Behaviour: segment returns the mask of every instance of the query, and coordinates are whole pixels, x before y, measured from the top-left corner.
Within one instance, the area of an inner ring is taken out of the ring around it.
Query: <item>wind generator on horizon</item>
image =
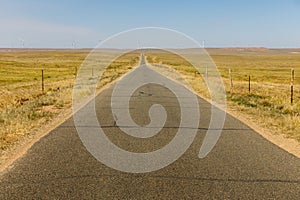
[[[21,38],[19,40],[21,44],[21,48],[24,48],[25,46],[25,40]]]
[[[75,49],[76,47],[76,41],[74,39],[72,42],[72,48]]]

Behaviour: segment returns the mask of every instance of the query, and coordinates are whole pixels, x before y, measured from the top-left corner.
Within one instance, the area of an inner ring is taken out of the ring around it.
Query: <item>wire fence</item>
[[[295,70],[293,69],[282,71],[269,71],[265,70],[261,73],[245,72],[239,70],[235,71],[230,68],[229,67],[227,75],[223,73],[223,77],[225,78],[226,87],[228,91],[233,92],[240,92],[245,93],[260,94],[266,96],[270,96],[284,98],[292,105],[300,100],[300,91],[299,84],[295,84]]]

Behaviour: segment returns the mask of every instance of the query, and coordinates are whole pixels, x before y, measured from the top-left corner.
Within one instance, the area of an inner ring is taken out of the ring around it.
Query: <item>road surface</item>
[[[39,141],[22,157],[16,161],[1,174],[0,181],[0,199],[300,199],[300,159],[275,146],[234,117],[227,115],[221,137],[213,150],[203,159],[198,158],[198,153],[210,121],[211,104],[198,97],[201,115],[196,137],[189,149],[174,163],[158,171],[137,174],[121,172],[110,168],[95,159],[86,149],[79,138],[72,117],[56,128]],[[126,150],[136,152],[150,152],[161,148],[170,142],[175,135],[180,122],[180,109],[176,96],[169,90],[159,85],[149,84],[139,88],[130,99],[130,113],[134,121],[140,125],[147,125],[150,121],[148,114],[149,107],[156,103],[163,105],[167,112],[168,117],[165,126],[159,134],[147,139],[134,138],[125,134],[116,126],[111,109],[111,97],[114,85],[100,93],[95,99],[97,116],[106,135],[113,143]],[[150,69],[144,64],[131,73],[136,77],[145,78]]]

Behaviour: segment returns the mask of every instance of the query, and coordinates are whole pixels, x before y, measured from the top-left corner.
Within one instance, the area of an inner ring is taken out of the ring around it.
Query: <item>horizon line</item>
[[[300,51],[300,47],[261,47],[257,46],[249,47],[242,46],[238,47],[233,47],[230,46],[226,47],[208,47],[200,48],[202,47],[197,48],[193,47],[179,48],[167,48],[169,47],[161,48],[146,48],[148,47],[142,48],[107,48],[87,47],[75,47],[77,48],[69,47],[70,48],[66,47],[0,47],[1,50],[82,50],[99,49],[118,50],[134,50],[145,49],[143,50],[152,49],[176,49],[180,50],[195,49],[264,49],[268,50],[277,49],[299,49]]]

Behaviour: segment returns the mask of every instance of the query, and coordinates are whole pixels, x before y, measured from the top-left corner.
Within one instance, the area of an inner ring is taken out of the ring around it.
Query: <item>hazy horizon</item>
[[[89,50],[96,49],[96,47],[95,48],[91,47],[78,47],[74,48],[70,47],[71,48],[55,47],[30,47],[32,48],[28,47],[12,47],[14,48],[8,47],[0,47],[0,49],[5,50],[3,49],[18,50]],[[240,46],[242,47],[205,47],[205,49],[237,49],[235,50],[242,49],[255,49],[260,50],[258,49],[275,50],[290,50],[288,49],[295,50],[300,50],[300,47],[276,47],[272,48],[264,47],[244,47]],[[128,48],[97,48],[98,49],[117,50],[138,50],[140,49]],[[161,49],[177,49],[181,50],[196,49],[202,49],[200,48],[190,48],[186,47],[188,48],[157,48],[158,50]],[[144,50],[151,49],[149,50],[153,49],[156,50],[156,48],[140,48]]]

